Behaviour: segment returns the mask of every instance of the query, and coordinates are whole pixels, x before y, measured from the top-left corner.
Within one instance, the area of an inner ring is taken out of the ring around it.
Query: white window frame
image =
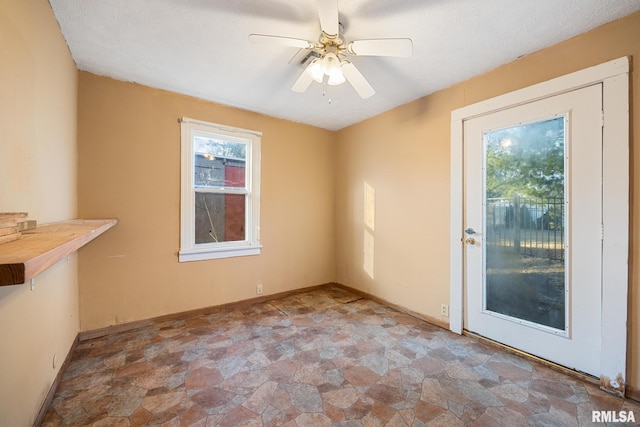
[[[181,121],[181,222],[179,262],[226,258],[242,256],[259,255],[261,251],[260,234],[260,192],[261,132],[231,127],[183,117]],[[223,189],[216,192],[232,194],[242,194],[247,196],[247,202],[245,212],[245,219],[246,239],[241,241],[202,243],[195,244],[195,196],[196,190],[194,180],[194,151],[193,136],[211,135],[213,139],[220,139],[247,144],[246,157],[246,174],[245,189],[240,190],[230,189]]]

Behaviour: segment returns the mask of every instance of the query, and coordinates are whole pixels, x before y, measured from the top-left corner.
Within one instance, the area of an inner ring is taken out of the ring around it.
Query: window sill
[[[180,251],[178,255],[179,257],[179,262],[185,262],[218,259],[247,256],[259,255],[261,251],[261,246],[242,246],[244,247],[227,248],[214,250],[212,249],[185,251]]]

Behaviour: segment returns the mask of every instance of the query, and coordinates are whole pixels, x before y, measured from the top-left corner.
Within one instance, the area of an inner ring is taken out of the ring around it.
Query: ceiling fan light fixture
[[[322,66],[323,72],[328,76],[332,76],[330,75],[337,73],[335,72],[340,72],[340,61],[336,54],[332,52],[328,52],[323,55],[322,60]]]
[[[316,0],[321,33],[317,42],[288,37],[258,34],[249,35],[249,42],[295,47],[309,51],[302,53],[303,59],[297,62],[305,68],[291,88],[295,92],[304,93],[314,81],[323,84],[327,75],[327,84],[333,86],[348,82],[363,99],[373,96],[376,92],[366,79],[353,63],[347,60],[347,55],[360,56],[411,57],[413,50],[413,41],[408,38],[398,38],[355,40],[347,42],[343,37],[343,27],[339,20],[338,5],[338,0]]]
[[[329,75],[328,82],[328,84],[333,86],[335,85],[339,85],[345,82],[346,80],[345,76],[343,74],[340,70],[336,70],[338,71],[333,73]]]
[[[321,59],[314,59],[311,64],[307,70],[308,72],[315,81],[319,83],[322,83],[324,77],[323,64]]]

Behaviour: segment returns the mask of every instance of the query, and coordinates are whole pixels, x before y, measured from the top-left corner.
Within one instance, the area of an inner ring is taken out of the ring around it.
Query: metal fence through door
[[[487,246],[506,248],[511,247],[522,255],[564,262],[565,246],[564,219],[565,202],[563,198],[530,198],[519,196],[515,196],[508,198],[487,198],[486,213],[486,240]]]

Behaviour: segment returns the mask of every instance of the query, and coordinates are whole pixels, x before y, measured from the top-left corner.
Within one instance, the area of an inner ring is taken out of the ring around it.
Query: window
[[[260,151],[261,133],[184,118],[181,121],[181,243],[179,255],[179,262],[252,255],[259,255],[261,247],[259,237]]]

